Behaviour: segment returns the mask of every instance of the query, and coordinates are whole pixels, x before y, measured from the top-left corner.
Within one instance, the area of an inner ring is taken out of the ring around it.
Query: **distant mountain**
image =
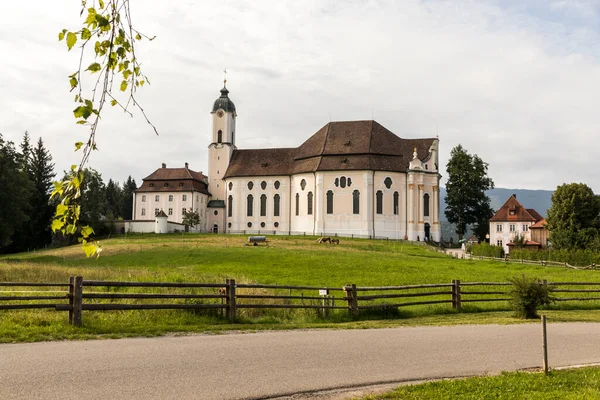
[[[545,217],[547,212],[551,205],[551,196],[554,191],[543,190],[509,189],[503,188],[496,188],[485,192],[491,201],[491,207],[496,211],[501,207],[512,194],[516,194],[518,201],[526,208],[532,208]],[[440,187],[440,218],[442,225],[442,237],[446,240],[453,236],[456,241],[455,228],[453,224],[448,223],[444,213],[446,206],[444,199],[446,195],[446,188]]]

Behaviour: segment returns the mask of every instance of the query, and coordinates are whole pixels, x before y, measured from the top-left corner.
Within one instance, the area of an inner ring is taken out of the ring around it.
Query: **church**
[[[441,233],[439,218],[439,138],[403,139],[373,120],[329,122],[296,148],[238,149],[236,145],[237,112],[225,82],[210,112],[212,123],[212,139],[208,147],[208,175],[191,170],[186,162],[183,167],[169,168],[164,164],[144,179],[134,195],[134,219],[126,228],[130,231],[168,232],[183,230],[183,215],[191,210],[199,213],[201,223],[190,229],[196,231],[222,233],[316,235],[439,241]]]

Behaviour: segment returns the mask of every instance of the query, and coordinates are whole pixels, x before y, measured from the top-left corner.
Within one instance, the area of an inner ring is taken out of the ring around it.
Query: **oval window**
[[[228,224],[228,228],[231,228],[232,224],[230,221]]]
[[[277,228],[279,225],[278,221],[277,223],[276,221],[274,224],[274,228],[275,226]]]
[[[262,181],[261,184],[262,191],[263,190],[265,190],[267,185],[266,181]]]
[[[280,185],[280,182],[279,181],[275,181],[274,184],[275,189],[279,189]]]
[[[252,190],[253,188],[253,182],[251,181],[249,182],[248,182],[247,186],[249,190]]]
[[[306,183],[305,179],[302,179],[300,183],[301,188],[304,192],[305,186],[306,188]]]
[[[263,228],[267,225],[263,222],[261,222],[260,226]]]
[[[251,228],[252,227],[252,223],[250,222],[247,223],[248,228]]]
[[[345,188],[346,186],[346,177],[341,177],[340,180],[340,186],[341,188]]]
[[[228,185],[229,190],[232,190],[233,186],[233,184],[231,181]]]

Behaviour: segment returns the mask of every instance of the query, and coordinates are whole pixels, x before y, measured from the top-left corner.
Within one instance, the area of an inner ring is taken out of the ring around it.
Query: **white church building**
[[[208,176],[189,169],[187,162],[183,168],[169,168],[164,164],[145,179],[134,195],[134,219],[127,229],[133,231],[159,231],[182,230],[183,213],[194,210],[199,213],[201,223],[190,230],[224,233],[314,235],[343,236],[440,241],[439,202],[438,138],[403,139],[373,120],[329,122],[296,148],[238,149],[236,145],[236,108],[225,85],[210,114],[212,122],[212,140],[208,147],[209,157]]]

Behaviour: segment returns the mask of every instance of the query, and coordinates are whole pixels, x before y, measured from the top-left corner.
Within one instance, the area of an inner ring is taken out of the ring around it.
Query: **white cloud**
[[[122,181],[130,174],[139,182],[163,162],[206,171],[212,102],[218,97],[224,66],[228,68],[228,86],[239,113],[237,137],[239,148],[297,146],[330,120],[375,119],[402,137],[434,136],[439,130],[443,165],[452,147],[459,143],[489,163],[491,176],[499,187],[543,188],[550,189],[563,182],[584,181],[600,193],[600,182],[592,163],[600,150],[597,138],[600,71],[597,1],[545,2],[416,1],[278,1],[169,2],[157,1],[132,2],[135,25],[158,39],[140,46],[138,53],[153,85],[140,91],[140,101],[161,133],[157,138],[139,114],[133,120],[112,109],[104,118],[98,140],[101,151],[94,153],[91,164],[105,176]],[[85,136],[85,131],[74,123],[66,76],[76,68],[77,56],[68,52],[55,36],[62,27],[77,27],[79,9],[72,4],[58,4],[32,0],[25,3],[0,4],[0,54],[2,106],[0,110],[0,132],[18,143],[24,130],[43,138],[61,170],[78,161],[71,144]]]

